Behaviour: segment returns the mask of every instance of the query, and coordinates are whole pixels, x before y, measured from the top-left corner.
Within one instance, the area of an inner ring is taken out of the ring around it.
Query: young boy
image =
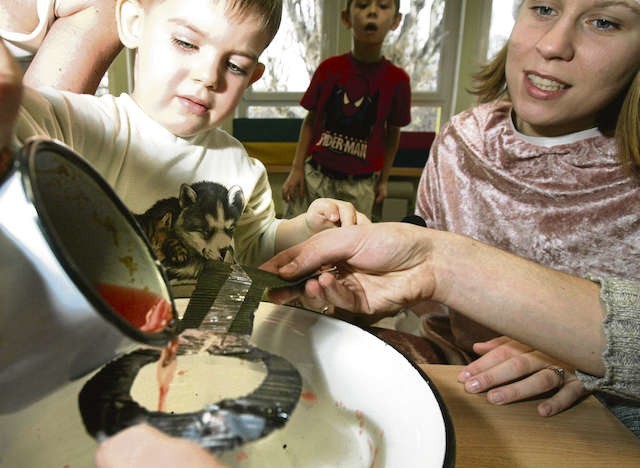
[[[400,128],[410,123],[410,104],[411,96],[409,75],[383,57],[381,50],[386,34],[400,25],[399,0],[378,0],[358,1],[348,0],[341,18],[346,27],[352,30],[353,47],[350,53],[330,58],[321,63],[300,103],[309,111],[303,122],[291,170],[282,188],[284,202],[288,202],[286,216],[293,216],[305,211],[312,200],[327,196],[349,201],[361,212],[371,218],[374,201],[380,203],[387,195],[387,183],[399,143]]]
[[[135,85],[132,95],[94,97],[62,92],[51,89],[25,89],[15,133],[20,141],[32,135],[43,134],[64,142],[92,163],[136,216],[172,280],[196,277],[206,259],[237,259],[242,263],[258,265],[286,246],[297,243],[315,232],[338,224],[347,225],[357,222],[357,214],[348,203],[322,199],[304,215],[291,220],[276,220],[271,192],[264,165],[248,156],[239,142],[217,127],[235,108],[246,88],[262,76],[264,65],[257,60],[278,30],[282,6],[280,0],[117,0],[116,14],[119,36],[124,45],[137,50],[134,73]]]

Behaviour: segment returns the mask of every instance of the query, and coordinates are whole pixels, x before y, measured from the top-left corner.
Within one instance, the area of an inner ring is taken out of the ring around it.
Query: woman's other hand
[[[556,392],[537,406],[540,416],[552,416],[570,407],[589,393],[575,374],[574,370],[562,363],[524,344],[503,336],[489,341],[474,344],[474,351],[482,356],[465,367],[458,376],[459,382],[463,383],[466,391],[470,393],[487,392],[487,399],[490,403],[498,405],[506,404],[530,398],[542,397],[552,390]]]

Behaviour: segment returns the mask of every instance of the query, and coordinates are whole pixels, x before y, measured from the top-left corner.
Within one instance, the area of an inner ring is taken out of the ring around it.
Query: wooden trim
[[[423,169],[421,168],[399,167],[393,167],[390,172],[390,176],[409,177],[414,177],[418,178],[421,176]],[[268,173],[289,173],[292,165],[290,165],[265,164]]]

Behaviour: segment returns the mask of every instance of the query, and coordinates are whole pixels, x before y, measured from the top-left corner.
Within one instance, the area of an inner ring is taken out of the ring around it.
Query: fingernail
[[[464,382],[471,377],[471,373],[468,371],[463,371],[459,374],[458,379],[459,382]]]
[[[465,388],[469,391],[473,393],[477,393],[480,389],[480,383],[478,380],[474,379],[470,381],[469,381],[465,384]]]
[[[499,392],[491,392],[488,394],[488,398],[491,403],[496,404],[498,405],[503,403],[504,401],[504,396]]]
[[[548,416],[550,415],[552,410],[551,406],[547,403],[541,403],[543,404],[539,405],[539,412],[541,415],[542,416]]]
[[[297,265],[295,262],[291,262],[279,268],[279,273],[282,275],[288,275],[296,273],[297,269]]]

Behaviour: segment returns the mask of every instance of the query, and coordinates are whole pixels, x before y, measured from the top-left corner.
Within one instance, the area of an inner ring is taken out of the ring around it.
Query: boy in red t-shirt
[[[388,32],[397,28],[403,18],[399,11],[399,0],[348,1],[345,9],[341,14],[344,25],[352,30],[353,46],[351,52],[330,58],[322,62],[314,74],[309,86],[300,103],[309,111],[303,122],[291,170],[282,188],[284,202],[288,203],[285,216],[290,217],[303,212],[314,199],[328,197],[350,201],[361,212],[371,218],[374,202],[380,203],[387,195],[387,183],[399,143],[400,128],[410,123],[410,103],[411,99],[410,80],[406,72],[383,57],[381,49]]]

